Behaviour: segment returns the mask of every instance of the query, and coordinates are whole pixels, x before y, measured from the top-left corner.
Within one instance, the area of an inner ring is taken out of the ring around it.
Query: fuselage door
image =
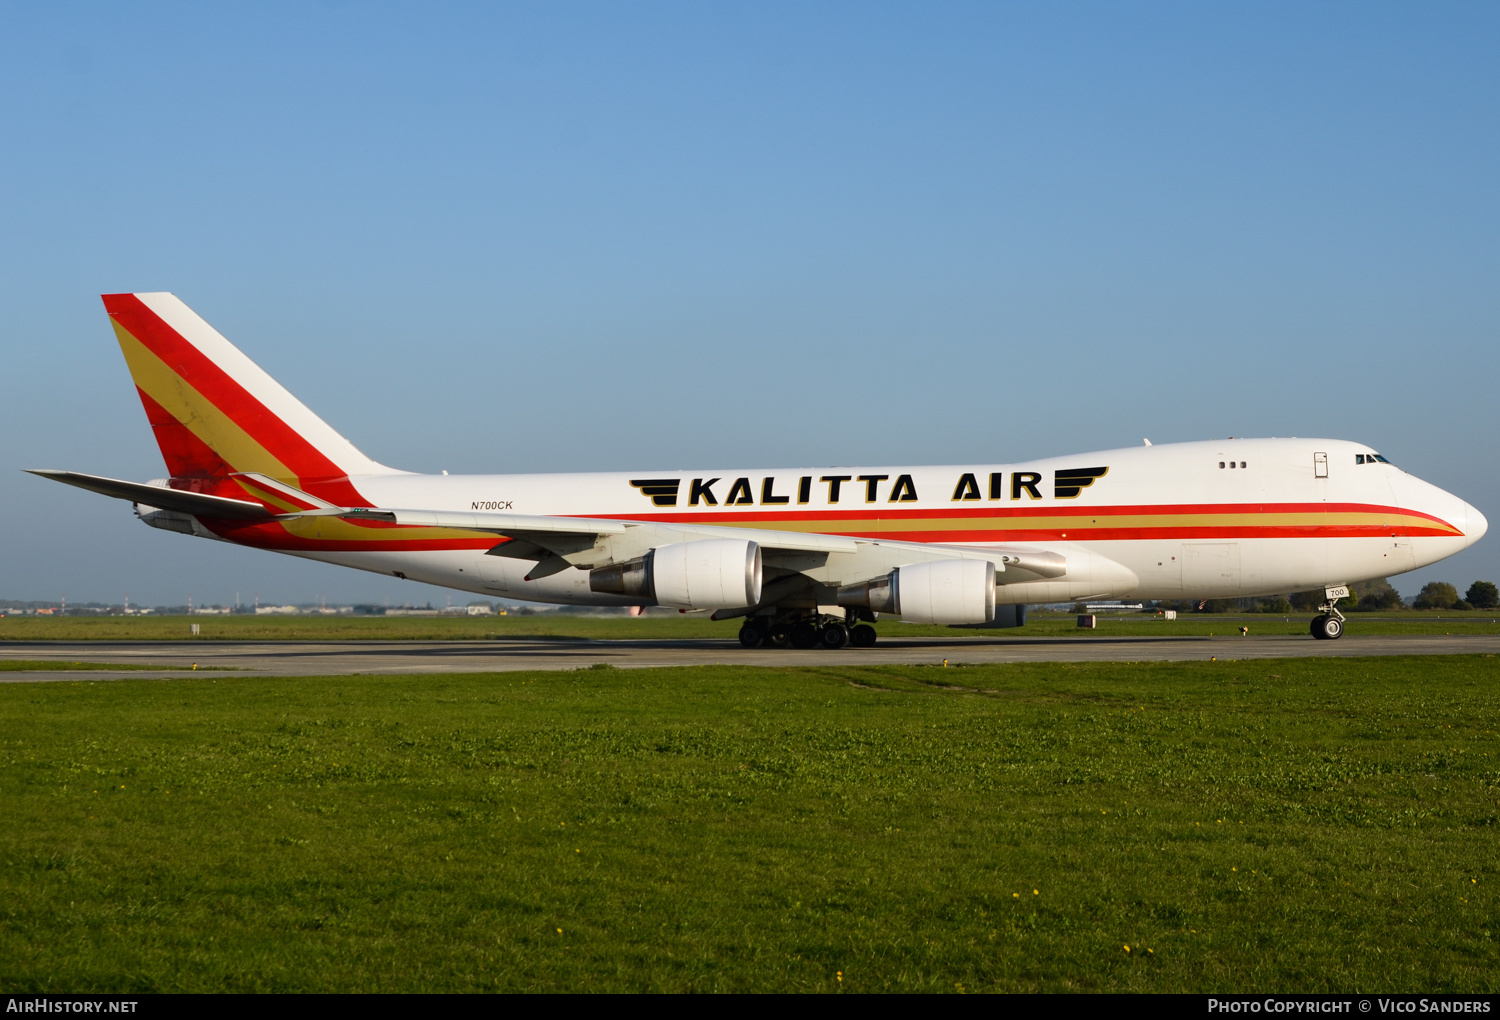
[[[1314,452],[1314,469],[1316,478],[1328,478],[1328,458],[1326,452]]]

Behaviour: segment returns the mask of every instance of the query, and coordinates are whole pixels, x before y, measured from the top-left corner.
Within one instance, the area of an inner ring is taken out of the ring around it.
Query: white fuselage
[[[1487,526],[1483,515],[1462,500],[1395,467],[1361,444],[1336,440],[1250,439],[1146,446],[1005,465],[751,470],[660,470],[619,473],[437,476],[394,473],[349,479],[372,506],[577,517],[673,524],[696,524],[852,536],[868,544],[862,555],[792,567],[825,584],[851,583],[913,558],[912,544],[973,550],[1031,547],[1062,553],[1069,568],[1056,579],[998,577],[997,602],[1030,604],[1092,597],[1203,598],[1278,594],[1399,574],[1451,556],[1480,538]],[[486,553],[486,542],[424,543],[424,548],[345,540],[338,521],[301,522],[294,547],[268,540],[247,544],[482,594],[532,601],[589,605],[626,605],[641,600],[590,591],[587,571],[571,569],[526,581],[531,561]]]

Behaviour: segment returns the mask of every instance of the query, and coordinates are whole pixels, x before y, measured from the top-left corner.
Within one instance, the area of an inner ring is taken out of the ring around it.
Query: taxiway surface
[[[1015,662],[1150,661],[1500,653],[1500,635],[1349,636],[1337,641],[1317,641],[1307,636],[1076,638],[899,638],[883,641],[874,648],[840,650],[744,649],[734,640],[638,640],[604,641],[547,639],[357,642],[7,642],[0,646],[0,660],[36,660],[145,665],[190,672],[193,666],[235,669],[231,676],[294,676],[580,669],[601,662],[624,668],[726,664],[783,666],[907,664],[948,662],[970,664]],[[0,682],[95,680],[153,676],[150,671],[0,671]]]

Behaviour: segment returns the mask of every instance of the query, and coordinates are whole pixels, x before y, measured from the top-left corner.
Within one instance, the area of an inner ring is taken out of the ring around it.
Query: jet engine
[[[597,592],[653,599],[659,605],[682,609],[725,609],[754,607],[760,602],[763,574],[760,547],[753,541],[731,539],[665,544],[630,562],[591,570],[589,576],[590,590]]]
[[[993,563],[987,560],[954,559],[924,562],[901,566],[888,574],[870,581],[839,587],[836,598],[839,605],[871,608],[875,611],[898,615],[908,622],[935,624],[984,624],[995,618],[995,571]]]

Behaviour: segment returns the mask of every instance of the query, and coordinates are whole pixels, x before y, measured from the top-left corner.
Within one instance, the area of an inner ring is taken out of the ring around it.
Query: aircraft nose
[[[1466,546],[1472,545],[1481,539],[1487,531],[1487,519],[1475,506],[1465,503],[1466,519],[1465,531],[1466,541]]]

